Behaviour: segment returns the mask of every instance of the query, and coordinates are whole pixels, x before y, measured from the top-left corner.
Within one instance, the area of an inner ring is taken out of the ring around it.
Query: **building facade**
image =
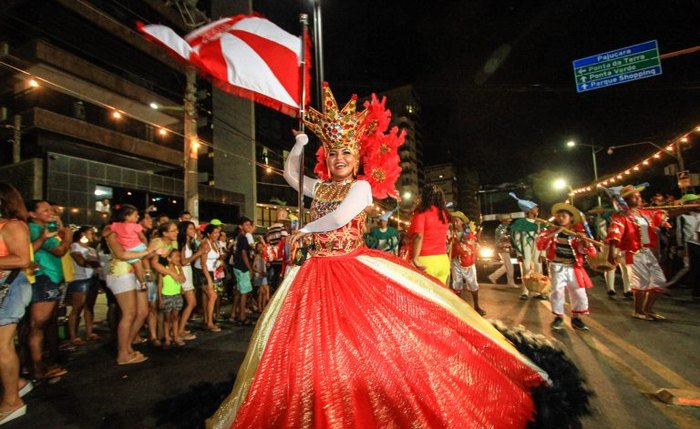
[[[399,149],[402,171],[396,185],[401,197],[400,207],[402,212],[407,215],[412,209],[419,194],[420,188],[425,183],[425,177],[423,161],[423,138],[420,118],[421,114],[420,100],[413,86],[408,85],[379,93],[378,97],[386,96],[387,100],[386,106],[392,113],[392,122],[390,126],[397,126],[402,130],[406,130],[406,138],[404,143]]]
[[[131,203],[142,209],[152,205],[160,212],[173,216],[184,209],[183,190],[184,145],[182,107],[186,81],[184,67],[136,31],[136,20],[160,22],[183,34],[193,30],[186,26],[176,9],[155,1],[132,2],[125,8],[111,2],[58,0],[49,2],[31,2],[27,0],[11,2],[0,21],[0,81],[4,89],[0,96],[0,123],[4,126],[0,138],[8,142],[0,150],[0,171],[28,198],[47,199],[65,206],[64,221],[75,224],[100,224],[107,216],[95,210],[96,201],[107,198],[114,203]],[[226,222],[234,222],[240,215],[255,216],[255,135],[252,103],[215,90],[205,81],[197,80],[197,130],[199,137],[199,208],[201,221],[217,217]]]

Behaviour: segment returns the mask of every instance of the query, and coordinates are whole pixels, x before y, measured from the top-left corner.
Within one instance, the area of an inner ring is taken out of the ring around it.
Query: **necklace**
[[[340,180],[332,179],[333,183],[334,183],[341,185],[346,185],[352,182],[353,181],[353,177],[351,176],[349,176],[344,179]]]

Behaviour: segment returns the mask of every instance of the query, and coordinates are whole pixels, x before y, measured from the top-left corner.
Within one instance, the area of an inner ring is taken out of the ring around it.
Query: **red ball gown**
[[[301,267],[295,267],[282,283],[258,322],[232,392],[206,426],[212,428],[524,428],[535,415],[530,389],[547,381],[547,375],[522,355],[487,321],[435,279],[422,273],[390,254],[367,249],[362,241],[366,214],[362,211],[348,223],[335,230],[315,234],[312,255]],[[354,183],[322,182],[316,188],[311,209],[313,220],[336,210]]]

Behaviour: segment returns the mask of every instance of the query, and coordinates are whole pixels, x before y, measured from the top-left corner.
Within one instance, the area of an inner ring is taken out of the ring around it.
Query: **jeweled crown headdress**
[[[326,164],[326,157],[330,150],[348,147],[358,155],[363,166],[362,173],[357,176],[357,180],[365,180],[370,184],[374,198],[383,199],[389,197],[399,198],[395,186],[401,171],[398,148],[404,143],[406,132],[395,126],[390,129],[391,113],[385,106],[386,100],[385,96],[380,101],[374,93],[364,104],[365,109],[361,112],[356,112],[357,97],[354,95],[341,111],[327,83],[324,83],[323,101],[325,108],[325,114],[310,108],[304,122],[315,135],[323,142],[316,153],[317,164],[314,171],[321,180],[330,179]]]
[[[364,119],[369,111],[356,112],[357,95],[353,95],[346,105],[340,110],[332,92],[327,83],[323,84],[323,103],[325,114],[309,107],[304,123],[321,141],[326,153],[332,149],[347,147],[359,154],[361,149],[361,143],[368,130]]]

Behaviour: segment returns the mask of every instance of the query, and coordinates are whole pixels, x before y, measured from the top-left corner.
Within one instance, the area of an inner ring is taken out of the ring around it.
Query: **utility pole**
[[[184,189],[185,209],[190,212],[194,219],[199,219],[198,180],[198,150],[200,145],[198,140],[197,131],[196,87],[196,70],[192,67],[188,67],[186,71],[186,86],[184,98]]]
[[[12,163],[19,163],[21,159],[21,126],[22,118],[20,114],[14,115],[13,138]]]

